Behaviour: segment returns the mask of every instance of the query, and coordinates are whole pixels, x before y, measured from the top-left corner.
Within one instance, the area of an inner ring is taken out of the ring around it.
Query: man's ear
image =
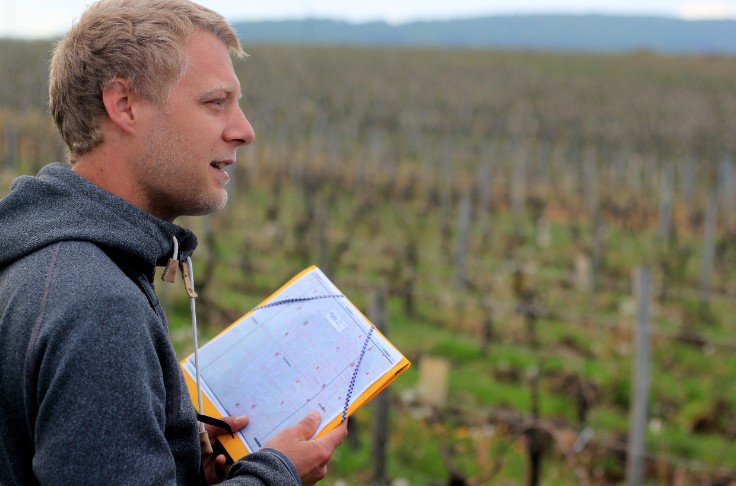
[[[102,99],[110,121],[125,132],[130,133],[134,130],[137,110],[134,110],[134,105],[140,98],[132,90],[127,80],[120,78],[116,78],[108,82],[102,91]]]

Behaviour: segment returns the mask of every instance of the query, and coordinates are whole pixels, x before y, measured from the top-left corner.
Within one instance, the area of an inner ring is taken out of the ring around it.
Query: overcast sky
[[[736,18],[736,0],[516,0],[503,2],[494,0],[332,0],[201,0],[201,4],[218,11],[232,21],[314,17],[339,19],[357,22],[376,20],[399,23],[415,20],[426,20],[460,18],[484,15],[538,13],[603,13],[633,15],[651,15],[687,18]],[[0,0],[0,37],[47,37],[63,33],[91,0]]]

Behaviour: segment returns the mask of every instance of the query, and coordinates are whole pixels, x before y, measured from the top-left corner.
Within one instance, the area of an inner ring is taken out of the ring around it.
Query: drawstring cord
[[[173,252],[172,259],[177,260],[178,256],[178,249],[179,245],[178,240],[176,237],[177,236],[172,236],[173,240],[174,246]]]
[[[162,280],[170,283],[174,283],[179,262],[178,259],[178,252],[179,244],[176,236],[173,236],[174,248],[172,256],[169,260],[161,277]]]
[[[177,266],[181,272],[185,288],[190,300],[190,307],[192,326],[196,385],[198,404],[197,411],[198,425],[203,457],[212,454],[212,448],[205,427],[203,408],[203,399],[201,386],[199,362],[198,349],[198,335],[196,315],[196,300],[197,294],[194,289],[194,275],[191,257],[188,256],[185,263],[179,261],[179,244],[176,236],[173,236],[174,247],[172,256],[169,260],[165,269],[162,275],[162,280],[172,283],[175,282]]]
[[[195,374],[198,403],[198,411],[201,416],[204,413],[203,408],[203,402],[200,378],[200,374],[198,350],[198,336],[196,314],[196,294],[189,293],[189,286],[194,293],[194,275],[191,257],[187,257],[186,264],[188,269],[189,285],[187,285],[185,281],[190,298],[190,307],[192,326],[192,330],[194,353]],[[204,431],[204,422],[200,422],[200,432]]]

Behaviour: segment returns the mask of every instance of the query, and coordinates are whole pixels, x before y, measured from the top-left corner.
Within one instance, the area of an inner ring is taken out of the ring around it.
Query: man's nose
[[[255,139],[255,133],[250,123],[242,110],[238,107],[233,115],[231,122],[225,132],[224,136],[227,141],[237,143],[238,146],[251,144]]]

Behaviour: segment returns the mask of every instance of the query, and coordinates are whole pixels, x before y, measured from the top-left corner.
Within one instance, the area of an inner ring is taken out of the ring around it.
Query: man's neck
[[[120,153],[111,146],[103,143],[89,152],[78,157],[72,166],[72,170],[96,185],[139,207],[143,208],[142,201],[138,201],[138,193],[135,189],[135,181],[129,167],[133,163],[120,157]]]

